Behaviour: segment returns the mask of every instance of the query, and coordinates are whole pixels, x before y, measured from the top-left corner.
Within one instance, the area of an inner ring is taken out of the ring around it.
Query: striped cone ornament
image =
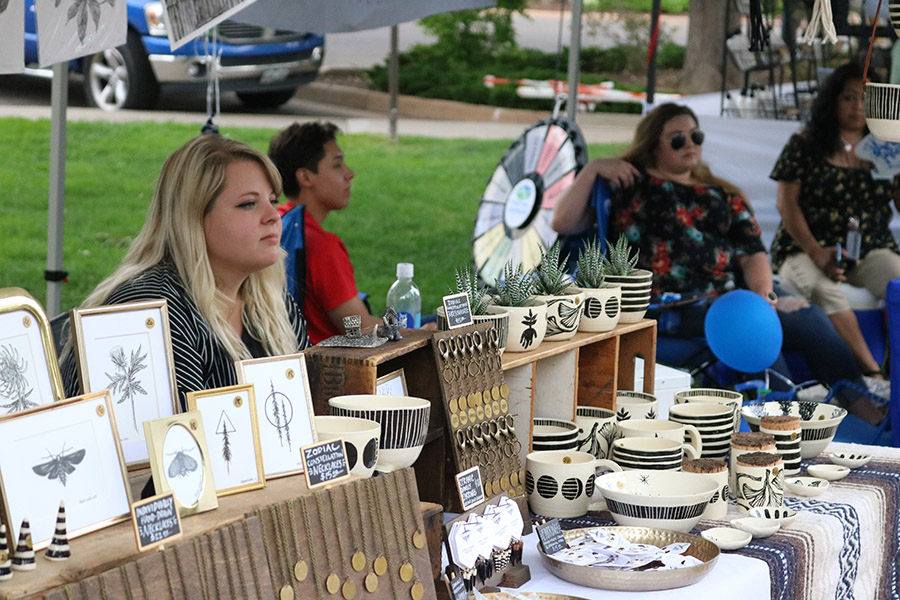
[[[58,512],[54,534],[50,544],[45,552],[45,556],[48,560],[57,561],[67,560],[71,555],[67,537],[65,508],[64,501],[61,501]]]
[[[13,575],[11,568],[11,561],[9,556],[6,525],[0,525],[0,581],[10,579]]]
[[[30,525],[27,516],[22,522],[20,529],[17,545],[12,560],[12,569],[21,571],[32,570],[36,567],[35,560],[35,556],[32,544]]]

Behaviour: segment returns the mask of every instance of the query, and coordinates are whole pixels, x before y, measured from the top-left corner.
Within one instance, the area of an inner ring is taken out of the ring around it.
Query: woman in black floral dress
[[[872,175],[873,165],[856,156],[853,150],[868,132],[863,109],[863,69],[858,65],[850,63],[836,69],[823,85],[813,105],[809,122],[802,131],[792,136],[782,152],[770,176],[778,182],[778,209],[782,217],[772,248],[773,267],[805,297],[822,307],[851,349],[863,373],[881,378],[880,370],[864,339],[855,316],[839,284],[844,281],[866,289],[876,298],[884,299],[888,281],[900,277],[900,256],[897,252],[898,245],[888,226],[893,215],[891,206],[900,196],[900,179],[875,179]],[[849,260],[853,240],[848,240],[851,217],[858,226],[860,247],[857,261]]]

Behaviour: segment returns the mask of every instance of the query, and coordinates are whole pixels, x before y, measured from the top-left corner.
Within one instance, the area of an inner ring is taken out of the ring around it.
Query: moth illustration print
[[[137,420],[135,406],[135,400],[138,395],[147,396],[147,392],[142,385],[138,377],[138,373],[146,368],[147,353],[141,354],[141,344],[132,350],[127,358],[123,346],[114,346],[110,352],[110,358],[113,368],[113,373],[104,373],[108,379],[108,387],[117,404],[123,404],[126,400],[130,402],[132,415],[132,423],[135,431],[138,431]]]
[[[199,463],[189,454],[192,449],[183,449],[169,454],[173,457],[167,469],[168,478],[172,479],[184,477],[197,470]]]
[[[39,476],[45,477],[49,480],[57,480],[64,486],[66,486],[67,478],[75,472],[76,468],[83,460],[86,454],[86,449],[81,449],[67,448],[64,441],[62,448],[58,454],[54,454],[51,450],[47,450],[47,455],[43,458],[48,460],[32,467],[33,472]]]
[[[26,374],[28,370],[28,364],[24,358],[20,356],[18,349],[13,344],[0,346],[0,402],[10,400],[4,404],[0,403],[0,408],[6,409],[7,414],[38,406],[31,398],[34,388],[30,386]]]
[[[276,430],[279,441],[283,448],[286,444],[288,448],[292,450],[290,431],[290,425],[294,417],[293,405],[287,395],[275,390],[273,381],[270,378],[270,393],[267,397],[265,403],[265,413],[267,420]]]

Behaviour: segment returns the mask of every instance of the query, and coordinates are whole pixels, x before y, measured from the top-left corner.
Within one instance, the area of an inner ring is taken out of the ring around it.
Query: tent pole
[[[648,60],[648,76],[645,107],[645,112],[652,108],[654,104],[654,99],[656,83],[656,73],[657,51],[658,33],[661,8],[661,0],[653,0],[652,5],[649,55]]]
[[[399,86],[398,45],[398,25],[391,25],[390,34],[389,85],[390,103],[389,116],[389,131],[390,139],[393,143],[397,141],[398,99]]]
[[[47,283],[46,312],[50,318],[60,313],[61,306],[61,283],[65,275],[63,271],[63,240],[65,193],[66,120],[68,84],[68,62],[61,62],[54,65],[51,92],[51,122],[48,209],[48,246],[45,277]]]
[[[577,109],[578,105],[578,91],[580,75],[580,54],[581,32],[582,8],[583,0],[572,0],[571,19],[570,18],[571,33],[568,62],[568,97],[566,105],[568,117],[574,121],[576,120]]]

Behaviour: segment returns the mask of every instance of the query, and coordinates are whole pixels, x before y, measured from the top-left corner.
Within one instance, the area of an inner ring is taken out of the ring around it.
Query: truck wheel
[[[250,108],[272,108],[280,106],[289,101],[295,95],[296,89],[289,89],[287,90],[278,90],[266,92],[237,92],[237,95],[244,105]]]
[[[102,51],[85,58],[83,71],[85,93],[88,104],[109,111],[125,108],[136,109],[150,109],[157,103],[158,87],[139,35],[130,29],[125,44],[115,48]]]

